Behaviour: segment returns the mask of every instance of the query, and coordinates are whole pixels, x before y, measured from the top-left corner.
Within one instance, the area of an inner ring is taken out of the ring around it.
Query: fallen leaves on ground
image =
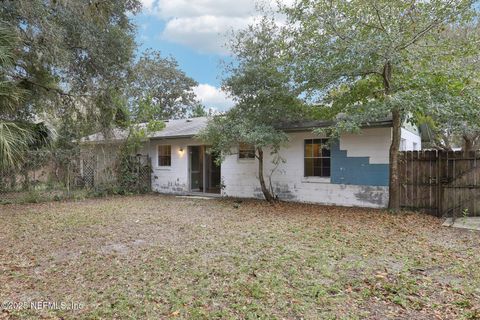
[[[220,199],[210,200],[178,198],[171,196],[150,195],[146,196],[119,197],[71,202],[0,206],[0,284],[0,302],[47,301],[82,303],[80,310],[59,310],[55,308],[3,310],[0,319],[74,318],[81,319],[122,319],[129,318],[152,319],[222,319],[226,318],[311,319],[353,318],[364,319],[479,319],[480,312],[480,233],[441,227],[441,220],[430,216],[411,213],[392,214],[382,210],[332,207],[290,203],[278,203],[273,206],[261,201]]]

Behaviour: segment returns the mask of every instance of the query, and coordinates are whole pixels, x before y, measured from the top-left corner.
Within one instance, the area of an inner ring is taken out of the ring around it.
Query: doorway
[[[188,146],[189,162],[190,192],[200,192],[205,193],[220,194],[221,190],[221,169],[220,165],[216,163],[218,156],[211,152],[209,146],[200,145],[202,146]]]

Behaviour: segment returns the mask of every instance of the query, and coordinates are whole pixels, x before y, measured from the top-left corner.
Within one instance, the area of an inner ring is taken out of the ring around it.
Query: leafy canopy
[[[138,61],[134,64],[130,74],[130,79],[127,92],[130,108],[139,121],[160,120],[165,119],[180,118],[185,116],[193,110],[198,107],[199,103],[196,98],[193,88],[199,84],[196,81],[186,75],[183,71],[179,69],[177,61],[172,58],[165,58],[161,56],[160,52],[148,50],[141,55]],[[145,104],[152,104],[152,110],[141,110]]]
[[[419,102],[425,104],[424,111],[419,118],[433,130],[433,147],[451,149],[458,140],[464,140],[473,144],[468,147],[473,148],[480,138],[480,71],[478,67],[480,63],[480,25],[477,21],[466,26],[446,29],[441,36],[461,50],[461,55],[444,55],[437,59],[426,62],[429,72],[420,73],[418,78],[423,80],[418,84],[417,90],[424,93]]]
[[[475,14],[471,0],[398,1],[377,0],[373,1],[353,0],[305,0],[297,2],[293,8],[282,8],[288,18],[289,59],[297,86],[309,99],[333,108],[332,114],[342,112],[346,115],[339,124],[340,129],[357,129],[360,123],[388,116],[392,110],[400,111],[404,119],[409,113],[418,111],[417,95],[413,92],[417,89],[418,72],[425,68],[426,63],[444,55],[454,56],[461,53],[452,46],[450,42],[440,36],[447,26],[458,25],[469,22]]]
[[[16,106],[21,100],[23,91],[19,89],[15,82],[10,79],[7,75],[14,67],[14,61],[15,57],[13,53],[17,40],[14,34],[4,25],[0,25],[0,169],[14,166],[18,161],[32,140],[28,131],[9,119],[16,111]]]
[[[223,155],[228,154],[241,142],[250,144],[259,148],[272,147],[275,152],[288,140],[288,136],[277,128],[281,123],[301,119],[304,113],[303,106],[293,90],[288,73],[283,68],[281,52],[279,50],[282,46],[280,34],[281,30],[269,18],[264,17],[257,26],[252,26],[239,32],[231,39],[230,46],[236,58],[236,62],[228,66],[226,71],[229,76],[223,81],[223,89],[231,95],[236,103],[234,107],[223,115],[214,118],[200,135],[201,139],[213,144],[213,148]]]
[[[128,15],[139,11],[140,5],[139,0],[70,1],[16,0],[2,2],[0,9],[0,19],[13,29],[20,41],[16,49],[17,56],[14,62],[14,68],[8,71],[8,76],[29,93],[25,98],[16,117],[28,119],[45,112],[51,117],[62,117],[80,111],[92,120],[102,119],[104,123],[112,119],[117,107],[114,103],[125,83],[128,68],[132,60],[135,45],[134,38],[135,28]]]

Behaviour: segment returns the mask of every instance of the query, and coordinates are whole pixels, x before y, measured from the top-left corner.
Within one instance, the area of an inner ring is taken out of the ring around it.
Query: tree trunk
[[[466,134],[464,134],[463,137],[463,151],[467,154],[474,149],[474,139]]]
[[[399,173],[398,166],[399,168],[398,159],[399,151],[401,135],[401,115],[399,110],[396,109],[392,111],[392,120],[393,124],[392,133],[392,140],[390,148],[389,160],[390,164],[389,183],[389,209],[396,210],[400,210],[400,194]]]
[[[263,160],[264,160],[262,148],[258,147],[257,146],[258,157],[257,155],[259,167],[258,168],[259,179],[261,187],[262,193],[263,193],[266,200],[270,203],[274,201],[274,197],[273,196],[267,187],[265,183],[263,172]]]
[[[390,168],[389,177],[389,209],[396,211],[400,209],[400,189],[399,180],[398,159],[401,136],[401,128],[402,122],[401,111],[396,107],[391,109],[392,117],[392,140],[389,155]],[[383,79],[385,98],[388,100],[392,90],[391,85],[392,74],[393,68],[390,61],[386,61],[384,66],[382,75]]]
[[[23,186],[23,190],[28,191],[30,190],[30,185],[29,176],[28,172],[29,173],[27,169],[24,169],[23,175],[24,177]]]

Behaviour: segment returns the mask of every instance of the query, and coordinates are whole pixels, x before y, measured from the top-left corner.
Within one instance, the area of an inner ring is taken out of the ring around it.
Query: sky
[[[133,18],[138,27],[137,41],[140,45],[140,51],[150,48],[161,51],[163,56],[173,56],[178,62],[181,69],[189,76],[196,80],[199,84],[195,89],[198,98],[206,107],[222,111],[232,107],[233,101],[220,88],[222,73],[221,61],[228,62],[232,60],[225,45],[228,33],[245,27],[252,23],[258,12],[256,11],[255,0],[141,0],[143,8],[142,12]]]

